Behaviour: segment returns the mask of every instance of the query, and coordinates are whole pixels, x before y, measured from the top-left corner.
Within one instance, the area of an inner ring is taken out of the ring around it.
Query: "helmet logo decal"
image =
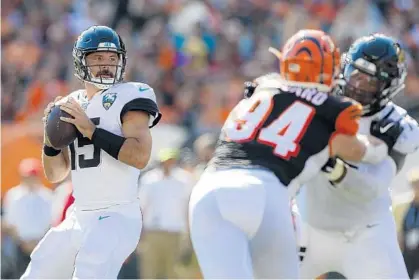
[[[110,42],[102,42],[98,44],[98,48],[116,48],[116,45],[114,43]]]

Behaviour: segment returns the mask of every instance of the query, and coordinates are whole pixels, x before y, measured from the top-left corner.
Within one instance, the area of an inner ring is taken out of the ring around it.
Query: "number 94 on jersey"
[[[225,140],[230,142],[245,143],[255,140],[262,145],[268,145],[273,147],[273,154],[286,160],[298,156],[300,149],[299,143],[311,122],[316,112],[315,108],[300,101],[296,100],[284,110],[266,126],[264,125],[268,118],[272,118],[274,106],[274,101],[272,96],[264,96],[260,98],[242,100],[232,111],[223,128]]]

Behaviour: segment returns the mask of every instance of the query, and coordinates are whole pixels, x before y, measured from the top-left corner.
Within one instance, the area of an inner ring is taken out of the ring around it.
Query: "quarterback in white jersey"
[[[62,181],[71,169],[75,205],[74,209],[59,226],[50,229],[32,253],[30,263],[22,278],[27,279],[79,278],[102,279],[116,279],[123,262],[135,249],[139,241],[142,227],[142,219],[138,197],[138,181],[141,169],[147,165],[151,151],[151,139],[150,128],[158,122],[161,116],[158,109],[154,92],[151,87],[144,83],[123,82],[123,78],[126,61],[126,50],[121,38],[113,29],[103,26],[93,26],[83,32],[77,40],[73,50],[73,55],[76,71],[76,76],[84,82],[85,89],[73,92],[69,96],[48,105],[46,112],[47,116],[53,105],[58,106],[74,118],[60,118],[75,125],[79,132],[77,139],[67,149],[57,150],[50,145],[49,140],[45,136],[43,155],[43,163],[46,176],[52,182]]]
[[[396,229],[391,209],[390,185],[397,172],[403,164],[404,157],[419,148],[419,128],[417,122],[408,116],[405,110],[388,101],[391,97],[404,87],[404,68],[400,60],[402,51],[396,42],[387,36],[375,34],[361,39],[353,44],[347,54],[343,72],[344,81],[343,94],[355,99],[364,105],[364,114],[360,121],[359,133],[374,135],[386,142],[389,148],[389,158],[378,164],[359,164],[347,163],[339,159],[331,159],[323,169],[324,173],[318,175],[308,183],[296,199],[302,223],[300,225],[300,256],[302,260],[300,270],[302,278],[313,278],[330,271],[339,272],[349,279],[408,278],[406,268],[398,245]]]

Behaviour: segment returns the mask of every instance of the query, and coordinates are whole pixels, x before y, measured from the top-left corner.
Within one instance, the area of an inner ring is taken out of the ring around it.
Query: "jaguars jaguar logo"
[[[107,110],[112,106],[115,101],[117,97],[117,94],[115,93],[107,93],[103,96],[102,103],[103,107]]]

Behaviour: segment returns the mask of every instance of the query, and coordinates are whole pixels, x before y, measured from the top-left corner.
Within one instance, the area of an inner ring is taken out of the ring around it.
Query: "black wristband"
[[[122,137],[100,128],[96,128],[92,136],[91,140],[94,145],[102,149],[110,155],[116,159],[118,159],[119,152],[122,146],[126,139],[125,137]]]
[[[52,157],[56,156],[61,153],[61,150],[56,150],[55,148],[45,145],[44,144],[43,149],[44,154],[50,157]]]

